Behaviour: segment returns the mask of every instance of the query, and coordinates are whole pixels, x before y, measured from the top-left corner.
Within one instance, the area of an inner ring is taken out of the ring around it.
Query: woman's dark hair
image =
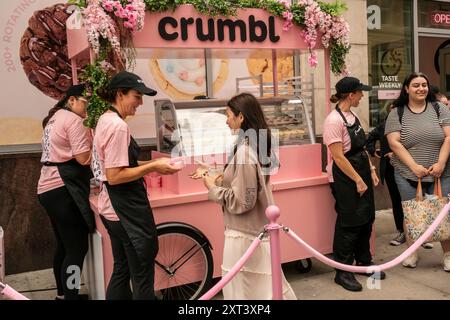
[[[436,97],[435,96],[431,91],[430,86],[430,82],[428,76],[423,73],[419,72],[414,72],[407,76],[403,82],[401,92],[399,96],[392,104],[392,108],[401,107],[408,105],[409,100],[409,96],[407,92],[406,93],[406,89],[410,84],[413,79],[420,77],[424,78],[426,80],[428,88],[429,88],[428,93],[426,98],[426,102],[432,102],[436,101]]]
[[[65,109],[70,111],[70,109],[68,105],[68,101],[72,96],[78,98],[83,96],[86,90],[86,88],[85,84],[77,84],[69,87],[66,92],[65,95],[54,107],[49,110],[48,115],[44,118],[42,122],[43,128],[45,128],[51,118],[57,111],[61,109]]]
[[[97,92],[98,96],[107,102],[112,104],[113,103],[115,102],[118,92],[120,92],[125,95],[131,90],[133,89],[131,88],[117,88],[111,89],[104,88],[97,90]]]
[[[330,98],[330,100],[332,103],[336,103],[348,97],[350,93],[335,93],[337,94],[333,94]]]
[[[227,105],[236,117],[241,112],[244,118],[241,128],[244,134],[250,129],[255,130],[257,139],[255,147],[258,155],[258,161],[260,162],[263,157],[271,157],[271,151],[272,141],[271,132],[265,119],[260,103],[252,94],[246,93],[242,93],[235,96],[228,101]],[[266,143],[266,148],[267,154],[260,155],[260,135],[258,131],[262,129],[267,130]],[[244,138],[244,136],[238,136],[238,142]],[[267,164],[263,165],[267,167]]]
[[[47,116],[43,119],[42,124],[42,125],[44,129],[49,121],[57,111],[63,109],[70,110],[68,106],[68,101],[70,97],[66,95],[66,96],[61,99],[55,106],[50,109]],[[80,96],[74,96],[78,98]]]

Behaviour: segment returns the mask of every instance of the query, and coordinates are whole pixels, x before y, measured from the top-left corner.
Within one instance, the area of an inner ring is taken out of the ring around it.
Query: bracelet
[[[376,167],[372,165],[371,167],[370,165],[370,170],[376,170]]]

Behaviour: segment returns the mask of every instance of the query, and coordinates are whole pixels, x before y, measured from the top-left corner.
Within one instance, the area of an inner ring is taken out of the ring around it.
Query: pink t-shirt
[[[92,164],[91,164],[95,179],[102,182],[106,180],[105,168],[129,167],[128,150],[130,142],[130,133],[128,125],[114,112],[105,112],[99,119],[94,133],[93,148]],[[107,219],[113,221],[118,221],[119,219],[112,205],[105,185],[101,183],[100,192],[98,198],[98,211]]]
[[[332,110],[325,120],[324,125],[323,140],[325,145],[329,147],[332,143],[341,142],[343,145],[343,152],[344,154],[351,149],[351,140],[346,127],[342,118],[336,110]],[[355,121],[355,115],[351,112],[346,112],[342,111],[342,113],[346,119],[351,126]],[[333,162],[330,162],[327,166],[326,170],[327,170],[329,181],[333,182],[332,170],[332,166]]]
[[[92,139],[91,130],[83,125],[83,119],[75,113],[62,109],[57,111],[49,121],[44,129],[42,140],[42,153],[41,162],[52,162],[59,163],[69,161],[79,154],[90,151],[92,144]],[[42,166],[41,173],[38,183],[37,193],[40,194],[65,185],[61,178],[58,170],[56,166]]]

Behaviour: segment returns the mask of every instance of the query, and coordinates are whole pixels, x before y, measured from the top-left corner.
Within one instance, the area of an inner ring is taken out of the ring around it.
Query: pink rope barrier
[[[353,272],[366,272],[366,273],[388,269],[400,263],[416,250],[421,244],[427,240],[445,217],[449,213],[450,207],[450,203],[448,203],[441,211],[438,216],[435,220],[425,232],[418,238],[416,242],[412,245],[398,257],[386,263],[379,265],[374,265],[367,267],[357,266],[353,266],[340,263],[326,257],[319,252],[313,248],[299,237],[291,230],[288,231],[287,234],[301,245],[309,252],[319,260],[326,264],[338,269]]]
[[[240,270],[247,261],[251,256],[261,241],[260,236],[258,236],[252,243],[245,253],[240,259],[226,275],[222,277],[222,279],[212,288],[202,296],[198,300],[208,300],[215,296]]]
[[[13,300],[30,300],[24,296],[7,285],[4,284],[0,282],[0,294],[5,296],[7,298]]]

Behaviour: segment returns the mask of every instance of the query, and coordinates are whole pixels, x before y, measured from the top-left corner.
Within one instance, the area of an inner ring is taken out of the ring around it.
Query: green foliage
[[[348,53],[350,49],[350,46],[347,47],[340,43],[335,43],[334,40],[330,44],[330,61],[332,72],[337,75],[342,73],[343,71],[342,69],[344,65],[345,67],[345,57]]]
[[[68,0],[67,3],[70,4],[76,4],[78,7],[83,8],[87,7],[87,0]]]
[[[84,123],[86,127],[95,128],[99,118],[109,107],[109,103],[100,98],[98,91],[105,88],[109,80],[108,74],[103,68],[100,62],[97,60],[92,64],[88,64],[80,76],[80,80],[88,86],[87,95],[88,101],[87,112],[88,116]]]
[[[291,6],[290,10],[293,14],[293,23],[299,26],[304,26],[305,24],[305,12],[306,10],[304,6],[301,6],[297,4],[295,4]]]
[[[347,9],[347,5],[339,0],[337,0],[331,3],[328,3],[320,1],[317,1],[322,11],[333,16],[339,16],[343,14]]]

